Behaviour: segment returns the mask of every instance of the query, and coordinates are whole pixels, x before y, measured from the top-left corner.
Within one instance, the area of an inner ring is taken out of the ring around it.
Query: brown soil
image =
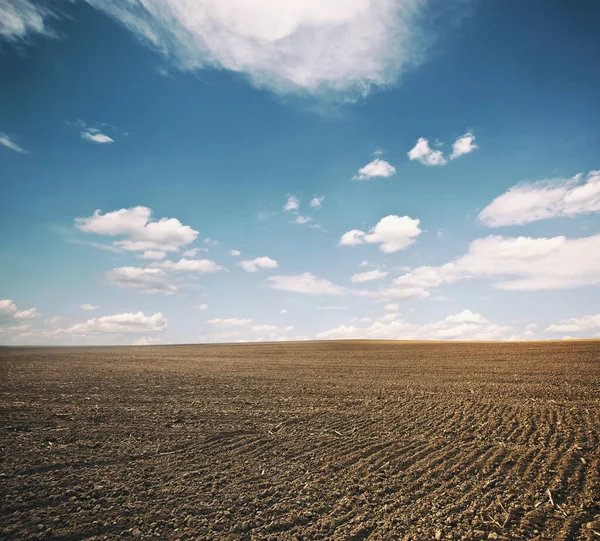
[[[410,540],[457,539],[600,540],[600,342],[497,344],[345,342],[122,348],[0,349],[0,537],[4,539],[108,539],[124,536],[164,539],[402,539]]]

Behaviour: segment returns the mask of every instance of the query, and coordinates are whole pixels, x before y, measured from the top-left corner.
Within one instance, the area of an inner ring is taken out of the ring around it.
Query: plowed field
[[[112,348],[0,349],[0,536],[4,539],[112,539],[120,536],[165,539],[404,539],[408,540],[457,539],[600,540],[600,342],[522,343],[493,344],[356,342]]]

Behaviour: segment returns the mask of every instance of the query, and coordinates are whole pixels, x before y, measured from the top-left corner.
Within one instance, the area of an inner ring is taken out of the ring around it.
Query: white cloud
[[[313,208],[317,209],[321,207],[322,203],[325,198],[325,196],[321,196],[321,197],[316,196],[311,199],[310,203],[310,207]]]
[[[311,219],[313,218],[309,217],[299,216],[294,220],[295,223],[300,224],[305,224],[313,220]]]
[[[590,315],[577,318],[562,319],[559,323],[550,325],[546,330],[546,332],[564,333],[570,333],[600,330],[600,314]]]
[[[166,256],[166,252],[157,250],[149,250],[144,252],[140,255],[138,257],[142,259],[149,260],[158,260],[162,259]],[[184,253],[191,252],[191,250]]]
[[[357,283],[376,280],[381,279],[387,276],[387,272],[376,269],[376,270],[359,273],[352,275],[351,280],[353,283]]]
[[[284,206],[283,205],[283,210],[291,212],[297,212],[299,208],[300,201],[299,200],[296,196],[292,195],[290,195],[287,200]]]
[[[105,279],[107,283],[128,289],[133,289],[145,293],[156,294],[154,293],[171,294],[181,294],[185,292],[186,288],[184,282],[161,269],[155,268],[125,267],[110,269],[105,274]]]
[[[176,262],[169,260],[152,263],[150,267],[174,271],[178,271],[193,272],[199,274],[211,274],[225,269],[214,261],[206,259],[192,259],[182,258]]]
[[[239,331],[222,331],[220,332],[210,333],[200,336],[199,339],[202,342],[210,343],[215,342],[230,342],[241,336]],[[247,340],[236,340],[244,342]]]
[[[371,264],[368,261],[364,260],[358,265],[362,267],[366,266],[368,266]],[[356,231],[358,230],[353,230]]]
[[[426,296],[429,289],[461,280],[479,277],[490,277],[500,281],[494,282],[493,286],[498,289],[518,291],[573,288],[600,283],[600,235],[574,239],[568,239],[563,236],[548,238],[490,236],[472,241],[468,253],[449,263],[436,267],[428,266],[418,267],[395,279],[388,293],[419,290]]]
[[[150,332],[162,332],[166,330],[168,321],[166,317],[160,312],[156,313],[151,316],[147,316],[142,312],[135,313],[125,313],[91,319],[68,328],[59,330],[61,333],[73,335],[119,334],[144,334]]]
[[[284,314],[284,315],[288,313],[289,312],[285,309],[282,309],[280,312],[280,314]]]
[[[506,338],[511,328],[490,323],[486,318],[469,310],[465,310],[459,314],[451,315],[438,322],[424,325],[418,325],[400,319],[398,314],[387,314],[379,318],[378,321],[366,327],[349,326],[343,325],[317,334],[316,339],[379,339],[402,340],[501,340]]]
[[[229,251],[229,255],[231,255],[233,257],[237,257],[241,255],[241,252],[238,250],[234,249]]]
[[[253,321],[252,319],[230,318],[216,318],[206,321],[211,325],[219,327],[229,327],[246,326],[250,325]]]
[[[19,310],[14,302],[10,299],[0,300],[0,332],[9,332],[25,330],[29,328],[32,320],[39,316],[38,311],[34,308],[23,310]]]
[[[35,4],[29,0],[4,0],[0,2],[0,37],[12,41],[26,38],[28,34],[37,33],[46,33],[47,31],[44,25],[44,18],[52,14],[47,9]]]
[[[199,247],[195,247],[184,251],[182,255],[188,258],[192,257],[192,258],[197,256],[199,252],[209,252],[208,248]]]
[[[238,265],[242,267],[246,272],[252,273],[257,272],[262,269],[273,269],[278,267],[277,261],[267,256],[262,257],[258,257],[252,260],[247,260],[239,262]]]
[[[372,178],[381,177],[387,178],[393,175],[396,171],[396,169],[386,161],[381,159],[375,159],[358,170],[358,174],[353,177],[354,180],[368,180]]]
[[[162,218],[157,221],[151,221],[152,209],[141,206],[126,209],[122,209],[104,214],[99,210],[94,211],[93,216],[75,219],[75,225],[80,231],[101,235],[126,237],[124,240],[112,242],[113,248],[129,251],[162,251],[166,252],[177,251],[183,246],[192,242],[197,238],[198,232],[174,218]]]
[[[87,129],[81,132],[81,138],[86,141],[98,144],[111,144],[115,141],[110,137],[106,135],[95,129]]]
[[[159,338],[153,337],[141,337],[133,342],[132,345],[143,346],[154,345],[159,344],[163,341]]]
[[[434,150],[430,148],[428,140],[424,138],[419,138],[417,143],[414,148],[409,151],[408,154],[410,160],[417,160],[424,165],[433,166],[444,166],[447,162],[440,150]]]
[[[272,283],[271,287],[274,289],[291,292],[312,295],[343,295],[344,289],[325,279],[318,278],[310,273],[306,272],[299,275],[277,276],[268,277]]]
[[[279,93],[295,93],[317,95],[336,93],[347,100],[366,95],[373,89],[388,87],[397,81],[401,72],[419,59],[424,48],[423,37],[416,25],[424,1],[420,0],[350,0],[342,2],[323,2],[319,0],[283,0],[275,3],[258,0],[208,0],[200,3],[183,0],[134,0],[127,2],[116,0],[87,0],[90,4],[118,20],[144,43],[172,61],[178,69],[193,70],[207,68],[228,70],[246,75],[253,85]]]
[[[208,309],[208,304],[204,303],[205,304],[198,305],[198,307],[197,307],[199,311],[204,311]]]
[[[392,303],[384,306],[384,309],[390,312],[398,312],[399,310],[399,305],[396,303]]]
[[[251,332],[260,333],[269,333],[278,332],[279,328],[275,326],[271,325],[259,325],[251,327]]]
[[[452,160],[458,158],[458,157],[471,152],[479,147],[474,143],[475,137],[472,133],[468,132],[457,139],[453,144],[453,149],[450,158]]]
[[[11,139],[7,134],[0,132],[0,144],[14,151],[23,154],[29,153],[27,151],[15,143]],[[2,5],[0,5],[0,34],[2,34]]]
[[[80,308],[85,311],[92,311],[96,310],[101,307],[93,305],[85,303],[87,304],[81,304]]]
[[[520,225],[546,219],[558,217],[573,217],[580,214],[586,214],[600,212],[600,171],[590,171],[587,176],[579,174],[570,179],[544,180],[532,183],[525,183],[514,186],[506,192],[495,199],[479,214],[479,220],[489,227],[497,227],[511,225]]]
[[[376,243],[381,244],[380,250],[389,253],[398,251],[410,246],[421,232],[419,226],[420,220],[404,216],[389,215],[383,218],[367,233],[360,230],[351,230],[344,234],[338,243],[343,246],[353,246],[366,243],[369,244]]]
[[[531,329],[536,329],[538,325],[534,323],[530,324],[529,323],[526,327],[526,329],[530,330]]]

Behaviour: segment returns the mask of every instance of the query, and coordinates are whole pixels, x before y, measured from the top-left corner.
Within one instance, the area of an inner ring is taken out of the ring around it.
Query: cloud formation
[[[587,175],[579,174],[569,179],[545,180],[532,183],[523,183],[512,187],[506,192],[495,199],[484,209],[479,213],[479,221],[490,227],[498,227],[512,225],[520,225],[546,219],[558,217],[574,217],[581,214],[600,212],[600,171],[591,171]]]
[[[432,324],[418,325],[401,319],[398,314],[392,313],[382,317],[377,321],[365,327],[358,327],[354,325],[342,325],[317,334],[315,338],[324,340],[337,339],[415,340],[500,340],[506,337],[511,330],[510,327],[491,323],[484,316],[474,313],[469,310],[465,310],[459,313],[451,315],[442,320]]]
[[[341,295],[345,292],[343,288],[325,279],[319,278],[310,273],[306,272],[299,275],[277,276],[268,277],[272,284],[271,288],[278,290],[304,294],[311,295]]]
[[[357,175],[353,176],[353,180],[368,180],[372,178],[381,177],[387,178],[393,175],[396,171],[395,167],[394,167],[386,161],[378,158],[359,169]]]
[[[257,272],[262,269],[273,269],[278,267],[277,261],[267,256],[259,257],[252,260],[247,260],[239,262],[238,265],[242,267],[246,272],[252,273]]]
[[[2,0],[0,3],[0,37],[9,41],[14,41],[25,38],[30,34],[47,32],[44,22],[44,18],[52,14],[48,10],[28,0]]]
[[[114,140],[110,137],[102,133],[98,130],[93,128],[89,128],[81,132],[81,138],[86,141],[98,144],[109,144],[114,143]]]
[[[468,132],[457,139],[453,144],[453,149],[449,159],[453,160],[461,156],[469,153],[473,151],[479,147],[474,143],[475,137],[472,133]]]
[[[112,246],[117,249],[125,251],[138,251],[145,252],[150,251],[171,252],[178,251],[181,247],[194,241],[199,233],[175,218],[162,218],[156,222],[151,219],[152,212],[150,208],[139,206],[131,208],[126,208],[102,214],[100,210],[95,210],[92,216],[74,219],[76,228],[83,232],[101,235],[125,237],[122,241],[113,241]]]
[[[353,283],[357,283],[371,281],[381,279],[387,276],[389,274],[386,272],[378,269],[374,269],[376,270],[359,273],[352,275],[351,280]]]
[[[147,316],[142,312],[135,313],[125,313],[101,317],[88,320],[84,323],[80,323],[59,331],[60,333],[76,335],[117,334],[144,334],[150,332],[162,332],[166,330],[168,321],[166,317],[160,312],[156,313],[151,316]]]
[[[311,199],[310,203],[310,207],[313,208],[317,209],[321,207],[322,203],[325,198],[325,196],[316,196]]]
[[[477,239],[470,244],[468,253],[442,266],[426,266],[418,267],[395,279],[391,287],[378,293],[386,296],[401,295],[405,292],[419,293],[424,297],[429,296],[429,289],[461,280],[483,277],[494,279],[493,287],[504,290],[519,291],[566,289],[598,284],[600,280],[600,235],[568,240],[565,236],[546,238],[489,236],[484,238]]]
[[[559,323],[548,326],[545,332],[562,333],[572,333],[588,331],[600,331],[600,314],[590,315],[577,318],[562,319]]]
[[[15,143],[7,134],[0,132],[0,145],[4,146],[18,153],[26,154],[29,152],[24,149]],[[1,19],[1,5],[0,7],[0,21]]]
[[[383,218],[367,233],[361,230],[351,230],[347,232],[340,238],[339,245],[344,246],[354,246],[364,244],[380,244],[380,250],[387,253],[395,252],[403,249],[414,243],[421,231],[419,227],[420,220],[411,218],[407,216],[390,215]]]
[[[183,0],[87,0],[89,4],[103,11],[121,23],[144,43],[170,60],[181,70],[216,68],[244,74],[254,86],[282,94],[335,95],[348,100],[367,95],[374,88],[383,88],[395,83],[406,68],[420,59],[424,39],[416,24],[417,18],[426,2],[422,0],[349,0],[342,2],[323,2],[319,0],[283,0],[273,3],[260,0],[207,0],[200,3]]]
[[[87,304],[81,304],[80,308],[85,311],[93,311],[98,309],[100,307],[98,306],[85,303]]]
[[[107,283],[126,289],[132,289],[144,293],[154,294],[158,293],[170,295],[173,294],[182,294],[186,292],[187,288],[184,280],[179,279],[159,268],[121,267],[111,269],[105,273],[104,278]]]
[[[442,166],[448,162],[444,157],[442,151],[438,150],[434,150],[430,148],[428,140],[424,138],[419,138],[415,146],[408,153],[409,160],[417,160],[424,165],[433,166]]]

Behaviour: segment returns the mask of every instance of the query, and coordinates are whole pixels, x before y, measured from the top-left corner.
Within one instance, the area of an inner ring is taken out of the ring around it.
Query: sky
[[[104,345],[333,339],[530,340],[600,337],[600,32],[600,5],[597,1],[429,0],[282,0],[273,5],[259,0],[130,0],[117,0],[0,1],[0,345]]]

